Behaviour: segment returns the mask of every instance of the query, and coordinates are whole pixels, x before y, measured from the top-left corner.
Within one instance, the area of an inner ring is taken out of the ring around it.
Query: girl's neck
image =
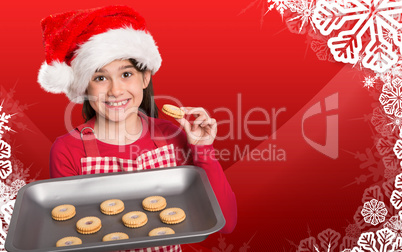
[[[142,131],[142,124],[140,116],[137,114],[132,114],[124,120],[120,121],[112,121],[105,118],[97,114],[94,127],[97,139],[101,141],[109,144],[118,145],[125,145],[130,144],[138,140],[141,135]]]

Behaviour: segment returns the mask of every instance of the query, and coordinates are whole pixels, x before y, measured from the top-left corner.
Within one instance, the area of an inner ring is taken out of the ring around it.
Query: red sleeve
[[[74,164],[74,159],[72,153],[68,147],[69,145],[62,140],[64,139],[60,137],[54,142],[50,151],[50,158],[49,162],[50,172],[50,177],[52,178],[72,176],[79,175],[79,170]]]

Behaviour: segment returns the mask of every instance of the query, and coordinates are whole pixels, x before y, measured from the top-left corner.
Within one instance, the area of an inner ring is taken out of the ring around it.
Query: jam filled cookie
[[[76,224],[77,233],[78,232],[82,234],[92,234],[98,232],[101,228],[101,221],[99,218],[92,216],[88,216],[90,217],[85,217],[80,219]]]
[[[111,233],[104,236],[102,240],[102,241],[106,242],[107,241],[113,241],[118,240],[127,239],[130,237],[126,234],[121,232],[114,232],[116,233]]]
[[[167,205],[166,200],[164,197],[158,196],[152,196],[145,198],[142,203],[142,205],[145,210],[153,212],[154,211],[158,211],[163,210],[166,206]]]
[[[124,209],[124,202],[118,199],[109,199],[111,200],[107,200],[101,203],[100,208],[100,209],[103,214],[110,215],[115,215],[121,213]]]
[[[57,247],[69,246],[82,244],[82,240],[80,238],[76,237],[65,237],[57,241],[56,246]]]
[[[155,236],[166,235],[175,234],[175,231],[172,229],[168,227],[158,227],[160,228],[156,228],[150,231],[148,235],[151,236]]]
[[[181,119],[179,118],[183,118],[184,114],[184,112],[179,108],[175,106],[167,104],[164,104],[162,108],[162,112],[163,112],[168,115],[174,118]]]
[[[73,205],[67,204],[63,204],[65,205],[60,205],[55,207],[51,212],[53,220],[62,221],[70,219],[74,217],[76,213],[75,207]]]
[[[167,224],[176,224],[182,222],[186,217],[185,213],[182,209],[178,208],[167,208],[160,213],[160,217],[161,221]]]
[[[133,212],[126,213],[122,218],[123,224],[127,227],[132,228],[136,228],[144,226],[148,221],[147,215],[144,213],[140,211],[131,211]]]

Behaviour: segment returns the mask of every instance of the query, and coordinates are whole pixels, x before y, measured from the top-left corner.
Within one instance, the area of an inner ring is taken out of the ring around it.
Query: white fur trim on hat
[[[125,59],[134,58],[141,66],[145,66],[154,74],[160,68],[162,60],[154,40],[152,36],[147,32],[142,30],[136,30],[131,27],[112,29],[104,33],[98,34],[93,36],[76,50],[75,57],[71,63],[74,74],[74,81],[69,87],[67,91],[67,95],[72,101],[79,97],[83,97],[91,78],[96,71],[111,62],[117,59]]]
[[[68,87],[72,84],[74,80],[74,76],[72,68],[65,63],[66,62],[53,61],[50,65],[45,62],[41,65],[38,76],[38,81],[42,88],[48,92],[55,93],[67,93]]]

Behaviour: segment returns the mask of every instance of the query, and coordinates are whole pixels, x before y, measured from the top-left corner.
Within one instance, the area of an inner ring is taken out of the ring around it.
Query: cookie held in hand
[[[172,105],[166,104],[162,106],[162,112],[163,112],[168,115],[174,118],[178,119],[183,118],[184,114],[184,112],[178,107]]]

